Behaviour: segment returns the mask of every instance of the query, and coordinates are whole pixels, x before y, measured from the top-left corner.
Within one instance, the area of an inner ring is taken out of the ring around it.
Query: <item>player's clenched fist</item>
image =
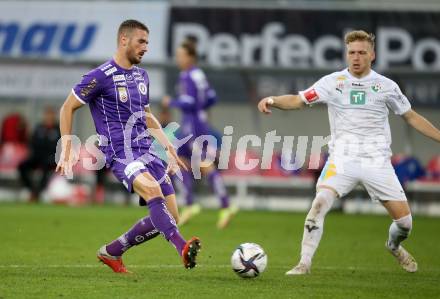
[[[275,103],[273,97],[265,97],[267,98],[263,98],[258,104],[258,108],[260,112],[267,114],[271,114],[272,111],[268,108]]]

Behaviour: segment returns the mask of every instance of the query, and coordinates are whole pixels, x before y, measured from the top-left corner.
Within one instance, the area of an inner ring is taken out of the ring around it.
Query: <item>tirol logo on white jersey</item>
[[[364,105],[366,101],[366,91],[352,90],[350,92],[350,104],[355,105]]]

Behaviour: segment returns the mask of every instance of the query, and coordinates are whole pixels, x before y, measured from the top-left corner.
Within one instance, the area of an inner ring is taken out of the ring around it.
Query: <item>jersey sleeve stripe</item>
[[[309,100],[308,102],[304,95],[304,93],[305,92],[301,91],[298,93],[302,101],[307,104],[310,104]]]
[[[83,104],[86,104],[86,102],[79,97],[75,92],[73,88],[72,91],[72,93],[79,102]]]

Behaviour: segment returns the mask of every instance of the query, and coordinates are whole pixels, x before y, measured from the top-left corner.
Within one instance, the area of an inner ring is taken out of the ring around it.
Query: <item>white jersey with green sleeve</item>
[[[341,158],[345,160],[368,159],[382,158],[387,161],[391,155],[391,136],[388,118],[389,108],[397,115],[402,115],[411,109],[411,105],[396,83],[392,80],[371,70],[369,74],[360,79],[353,76],[346,69],[323,77],[309,88],[298,93],[306,104],[326,103],[328,107],[329,120],[331,135],[329,146],[330,157]]]

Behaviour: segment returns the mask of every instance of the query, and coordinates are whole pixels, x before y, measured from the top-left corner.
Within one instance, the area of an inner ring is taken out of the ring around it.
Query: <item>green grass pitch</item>
[[[265,212],[240,212],[227,230],[219,231],[215,228],[216,211],[205,211],[181,230],[185,237],[196,235],[202,239],[203,249],[201,253],[198,267],[192,270],[184,269],[175,251],[161,236],[140,246],[133,248],[124,255],[125,264],[136,274],[130,275],[117,275],[105,266],[98,264],[95,253],[100,246],[120,235],[147,211],[143,208],[107,206],[97,207],[71,208],[59,206],[0,204],[0,298],[220,298],[425,298],[440,298],[440,219],[415,217],[413,234],[406,243],[408,250],[413,253],[419,264],[419,272],[414,274],[405,273],[384,247],[390,220],[384,216],[343,215],[333,212],[327,216],[324,236],[314,261],[311,275],[298,277],[287,277],[283,274],[292,267],[298,258],[305,214]],[[244,242],[260,243],[268,255],[268,269],[257,279],[241,279],[230,269],[230,257],[236,246]]]

